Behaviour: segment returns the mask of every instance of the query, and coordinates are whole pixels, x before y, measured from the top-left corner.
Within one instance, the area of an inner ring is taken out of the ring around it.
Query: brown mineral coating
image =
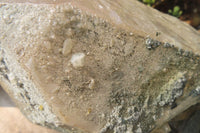
[[[97,0],[93,1],[87,0],[34,0],[17,0],[13,1],[5,0],[0,0],[4,3],[10,2],[13,3],[27,3],[54,4],[58,4],[71,3],[72,6],[82,10],[82,11],[87,13],[91,15],[97,16],[115,24],[116,27],[122,27],[127,30],[131,32],[137,33],[139,35],[150,36],[158,40],[168,42],[174,45],[183,49],[197,53],[199,52],[200,46],[199,32],[198,32],[187,24],[183,22],[179,22],[177,18],[167,15],[163,14],[161,16],[160,12],[154,9],[149,9],[152,7],[147,7],[136,0],[127,0],[122,2],[119,0]],[[156,32],[162,33],[156,38]]]
[[[176,49],[160,47],[152,51],[147,50],[144,43],[147,35],[154,35],[158,30],[162,34],[156,38],[168,42],[167,38],[175,36],[177,46],[181,46],[187,50],[186,46],[194,51],[199,51],[197,40],[199,40],[199,34],[188,26],[183,26],[183,31],[192,30],[182,33],[190,35],[182,35],[186,41],[190,40],[187,36],[193,36],[192,45],[187,44],[181,39],[174,35],[178,35],[178,31],[167,33],[168,25],[172,22],[165,22],[165,29],[162,25],[162,21],[156,21],[156,25],[152,25],[157,12],[137,2],[128,0],[123,2],[115,1],[70,1],[74,9],[68,8],[68,3],[56,5],[48,5],[42,4],[37,7],[32,4],[17,5],[14,9],[20,5],[23,12],[23,6],[26,6],[24,16],[18,18],[23,22],[18,24],[19,30],[15,29],[16,25],[13,26],[4,33],[8,38],[12,38],[13,31],[17,37],[12,40],[2,40],[2,45],[7,51],[13,50],[13,54],[21,64],[20,64],[27,72],[44,97],[46,102],[50,105],[52,110],[60,120],[62,124],[68,125],[82,130],[88,132],[99,132],[109,120],[107,119],[111,113],[113,107],[124,102],[131,107],[136,105],[131,101],[141,102],[145,99],[138,99],[140,94],[145,95],[145,98],[149,96],[155,98],[160,92],[160,88],[174,76],[179,72],[188,71],[193,74],[198,68],[193,61],[181,56],[176,55]],[[63,43],[67,39],[72,39],[70,49],[69,55],[63,55]],[[30,6],[38,15],[32,14],[32,10],[28,10]],[[148,9],[148,13],[153,12],[150,19],[146,13]],[[176,19],[168,16],[168,20],[178,21]],[[83,63],[80,63],[77,57],[83,58]],[[49,11],[50,16],[42,16]],[[23,23],[24,21],[29,22],[30,26]],[[146,124],[152,123],[149,119],[143,122],[149,121]],[[181,63],[179,65],[175,65],[176,61]],[[185,25],[180,22],[175,22],[181,25]],[[128,97],[123,102],[123,97]],[[51,12],[54,8],[56,8],[55,12]],[[43,22],[49,22],[43,26]],[[81,8],[82,12],[76,11]],[[14,27],[15,31],[14,30],[8,31]],[[137,14],[141,15],[137,19]],[[159,14],[161,17],[167,16]],[[42,29],[37,29],[42,25]],[[40,25],[38,21],[42,20]],[[125,96],[119,95],[125,93]],[[147,20],[149,21],[142,21],[142,19]],[[122,8],[118,8],[119,4]],[[28,17],[26,13],[30,13]],[[135,18],[131,17],[135,14]],[[194,68],[194,71],[189,69]],[[172,28],[175,26],[168,26]]]

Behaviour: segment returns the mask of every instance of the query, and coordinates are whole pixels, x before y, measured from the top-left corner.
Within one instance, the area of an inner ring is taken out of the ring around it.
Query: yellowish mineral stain
[[[43,111],[44,109],[43,105],[40,105],[39,108],[40,111]]]
[[[86,116],[87,116],[91,113],[92,109],[90,107],[87,111]]]

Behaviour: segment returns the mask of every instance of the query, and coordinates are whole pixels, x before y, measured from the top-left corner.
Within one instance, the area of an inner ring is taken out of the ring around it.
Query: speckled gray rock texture
[[[35,1],[29,0],[29,4],[22,0],[17,3],[4,0],[0,5],[0,84],[5,89],[28,119],[37,124],[50,127],[63,132],[86,133],[95,133],[99,132],[104,133],[147,133],[161,126],[173,117],[185,110],[199,101],[200,71],[200,34],[188,25],[171,16],[161,13],[136,1],[129,0],[123,1],[100,0],[92,1],[66,0],[52,1],[45,0]],[[171,107],[175,103],[178,107]],[[159,32],[159,37],[155,34]]]

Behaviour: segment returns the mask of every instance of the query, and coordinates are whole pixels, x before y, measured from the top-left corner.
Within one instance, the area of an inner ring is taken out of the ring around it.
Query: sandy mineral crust
[[[199,54],[200,46],[200,34],[186,24],[180,22],[175,18],[158,12],[135,1],[127,0],[123,2],[119,0],[115,1],[69,1],[64,1],[55,2],[45,1],[30,1],[34,3],[8,3],[0,4],[0,85],[6,90],[29,120],[35,123],[53,128],[63,132],[104,133],[130,133],[134,132],[139,133],[147,133],[160,126],[191,106],[199,102],[199,86],[200,58]],[[177,107],[172,107],[175,102]],[[160,35],[156,36],[157,31]]]

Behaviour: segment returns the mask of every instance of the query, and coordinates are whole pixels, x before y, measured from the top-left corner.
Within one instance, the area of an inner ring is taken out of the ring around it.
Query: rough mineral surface
[[[200,34],[189,26],[181,22],[175,18],[161,13],[143,5],[136,1],[129,0],[123,1],[117,0],[113,1],[111,0],[91,1],[68,0],[59,2],[45,1],[30,1],[34,3],[5,3],[0,5],[0,84],[6,90],[29,120],[35,123],[53,128],[63,132],[104,133],[147,133],[159,127],[163,124],[191,106],[199,102],[200,70]],[[155,36],[158,31],[160,36]],[[177,107],[172,106],[176,103]]]

